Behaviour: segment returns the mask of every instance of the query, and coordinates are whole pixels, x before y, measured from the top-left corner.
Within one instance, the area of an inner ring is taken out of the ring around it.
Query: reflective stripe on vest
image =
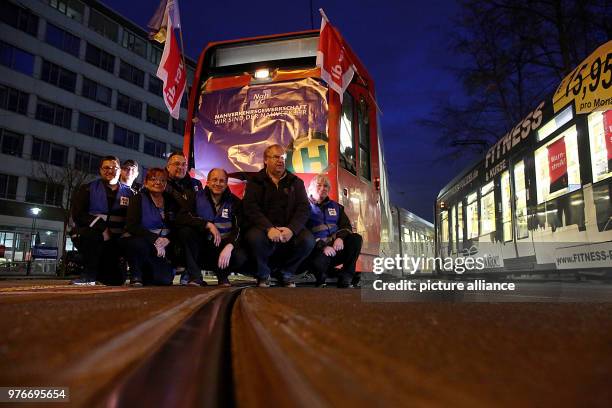
[[[307,228],[313,233],[314,237],[320,239],[329,237],[338,231],[338,224],[340,212],[340,208],[339,204],[329,199],[325,204],[321,205],[310,203],[311,210],[308,222],[307,223]]]

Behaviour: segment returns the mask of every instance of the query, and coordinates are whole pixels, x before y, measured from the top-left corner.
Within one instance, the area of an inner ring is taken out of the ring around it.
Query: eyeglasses
[[[113,171],[114,172],[120,169],[119,167],[113,166],[115,167],[104,166],[100,168],[105,172],[109,171]]]
[[[286,160],[287,155],[285,154],[281,155],[278,155],[268,156],[268,158],[274,160],[274,161],[278,161],[282,159],[283,161]]]
[[[159,183],[163,184],[167,183],[167,179],[166,178],[162,178],[152,177],[150,178],[148,178],[147,181],[150,181],[154,183]]]
[[[169,163],[169,166],[180,167],[187,167],[187,163],[185,161],[184,163],[178,162],[172,162],[174,163]]]

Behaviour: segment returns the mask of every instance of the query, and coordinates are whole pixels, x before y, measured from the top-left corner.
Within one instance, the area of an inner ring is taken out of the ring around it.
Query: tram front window
[[[356,175],[356,160],[354,140],[353,121],[354,110],[353,107],[353,98],[348,92],[343,95],[342,112],[340,123],[340,158],[341,166],[352,173]]]

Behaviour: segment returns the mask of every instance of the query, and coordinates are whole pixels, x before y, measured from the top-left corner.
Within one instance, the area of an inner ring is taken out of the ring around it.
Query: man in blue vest
[[[225,287],[231,286],[228,278],[230,271],[238,271],[246,261],[246,255],[238,243],[240,232],[239,227],[242,216],[242,207],[240,199],[230,192],[228,185],[228,173],[223,169],[213,168],[208,174],[206,187],[195,194],[187,207],[180,212],[176,224],[180,225],[179,236],[185,247],[185,256],[187,265],[188,285],[196,286],[205,285],[201,273],[201,269],[211,270],[216,273],[219,285]]]
[[[311,211],[307,226],[314,236],[316,241],[315,247],[305,263],[306,267],[315,275],[317,287],[324,287],[328,274],[335,272],[335,266],[342,265],[338,273],[337,287],[342,288],[349,287],[355,274],[356,264],[362,245],[362,238],[358,233],[353,233],[350,221],[346,215],[343,206],[328,197],[330,182],[327,176],[319,174],[312,179],[308,191]]]
[[[128,204],[135,193],[131,188],[119,182],[120,172],[120,163],[118,158],[114,156],[106,156],[101,159],[99,168],[100,178],[88,184],[81,186],[74,196],[71,209],[71,216],[74,223],[74,227],[71,232],[71,237],[83,259],[85,268],[80,278],[71,282],[76,285],[95,285],[97,281],[111,285],[122,285],[125,280],[125,273],[119,265],[120,251],[117,241],[123,232]]]
[[[248,181],[243,202],[245,219],[248,227],[245,237],[245,241],[252,257],[257,263],[258,287],[270,287],[271,265],[277,268],[279,277],[285,287],[295,287],[294,275],[298,267],[310,253],[315,242],[311,233],[304,227],[310,212],[308,201],[303,181],[285,169],[285,148],[275,143],[264,150],[264,168]]]

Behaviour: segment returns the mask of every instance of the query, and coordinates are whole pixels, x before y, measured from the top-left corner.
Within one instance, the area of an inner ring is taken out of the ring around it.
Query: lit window
[[[494,188],[494,182],[492,181],[481,188],[481,207],[480,211],[481,215],[481,230],[480,235],[488,234],[496,230],[495,221],[495,211]]]
[[[512,235],[511,195],[510,174],[508,171],[505,171],[501,176],[501,199],[502,221],[503,241],[506,242],[512,240],[513,236]]]
[[[472,194],[467,196],[467,238],[469,239],[478,238],[478,224],[479,226],[478,217],[478,208],[477,193],[475,192]]]
[[[525,179],[525,171],[524,162],[522,161],[514,165],[514,186],[515,196],[516,218],[516,229],[517,239],[522,239],[528,237],[527,210],[527,193]]]
[[[589,138],[593,178],[593,182],[597,182],[612,176],[612,109],[604,112],[593,112],[588,117]]]
[[[576,127],[573,126],[540,148],[535,153],[535,160],[537,187],[537,200],[539,204],[580,188],[580,174],[578,152]]]
[[[540,128],[537,133],[538,135],[538,142],[543,140],[572,119],[573,117],[572,108],[573,107],[569,106],[558,114],[552,119]]]

